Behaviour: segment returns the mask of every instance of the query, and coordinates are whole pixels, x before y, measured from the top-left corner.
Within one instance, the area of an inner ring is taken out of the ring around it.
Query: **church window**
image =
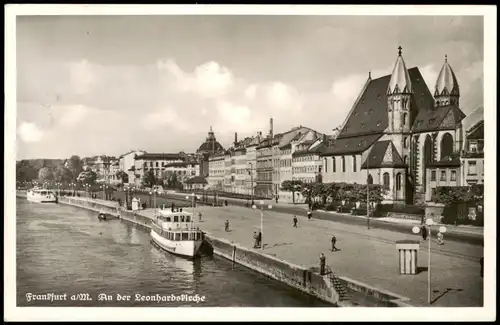
[[[396,177],[396,189],[397,191],[401,190],[402,180],[402,174],[400,173],[398,173]]]
[[[408,113],[403,113],[403,121],[402,122],[403,126],[406,126],[407,114]]]
[[[408,148],[408,137],[404,137],[403,145],[405,149]]]
[[[328,170],[327,169],[327,165],[328,163],[327,158],[324,158],[324,164],[325,168],[324,166],[325,174]]]
[[[369,174],[368,177],[368,181],[367,181],[369,185],[373,184],[373,178],[371,174]]]
[[[332,172],[335,173],[336,171],[336,161],[335,157],[332,157]]]
[[[389,172],[388,174],[387,172],[383,174],[383,186],[385,190],[389,189],[390,185],[389,186],[390,179]]]
[[[408,163],[408,157],[405,155],[403,159],[405,160],[403,160],[405,165],[409,164]]]
[[[357,167],[356,164],[356,156],[354,155],[352,156],[353,162],[353,172],[356,172]]]
[[[342,172],[345,172],[345,158],[343,155],[341,158],[341,164]]]
[[[453,152],[453,138],[450,133],[445,133],[441,141],[441,159],[446,158],[444,157],[450,156]]]

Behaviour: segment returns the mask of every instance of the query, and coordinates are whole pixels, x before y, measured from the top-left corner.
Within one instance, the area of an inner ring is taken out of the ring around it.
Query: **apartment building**
[[[481,120],[466,131],[464,148],[461,154],[461,180],[460,184],[464,186],[476,184],[484,184],[484,120]]]
[[[147,172],[152,171],[157,178],[163,178],[166,166],[173,163],[177,163],[184,162],[187,156],[183,153],[144,153],[144,154],[135,156],[134,161],[134,183],[138,186],[140,186],[144,176]]]

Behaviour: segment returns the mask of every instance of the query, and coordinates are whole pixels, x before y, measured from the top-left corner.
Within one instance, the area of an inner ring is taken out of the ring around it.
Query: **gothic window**
[[[402,181],[402,177],[401,173],[398,173],[396,177],[396,189],[397,191],[401,190]]]
[[[383,174],[383,185],[384,189],[388,190],[390,186],[389,183],[390,185],[390,179],[389,172],[388,174],[387,172]]]
[[[335,173],[336,171],[336,161],[335,157],[332,157],[332,172]]]
[[[356,164],[356,156],[354,155],[352,156],[353,162],[353,172],[356,172],[357,167]]]
[[[368,181],[367,179],[368,184],[371,184],[369,185],[373,184],[373,178],[371,174],[368,175]]]
[[[406,137],[408,136],[404,137],[403,145],[405,149],[408,148],[408,137]]]
[[[408,157],[405,155],[403,159],[404,159],[404,164],[407,165],[408,163]]]
[[[450,133],[445,133],[441,141],[441,159],[452,154],[453,152],[453,138]]]
[[[408,113],[403,113],[403,122],[402,120],[403,126],[406,126],[407,114]]]
[[[343,155],[341,158],[341,164],[342,172],[345,172],[345,158]]]

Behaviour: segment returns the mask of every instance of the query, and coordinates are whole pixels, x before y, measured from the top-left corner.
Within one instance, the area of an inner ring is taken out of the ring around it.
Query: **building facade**
[[[181,153],[144,153],[144,154],[135,156],[134,163],[134,181],[135,185],[139,186],[142,184],[142,180],[145,174],[152,171],[156,178],[163,178],[165,170],[167,165],[174,163],[179,163],[184,162],[186,158],[185,154]]]
[[[468,129],[465,136],[465,141],[463,150],[460,159],[461,171],[460,169],[461,179],[460,186],[467,186],[477,184],[484,184],[484,121],[483,119]]]
[[[439,161],[448,161],[450,155],[459,151],[463,142],[462,121],[465,116],[459,107],[459,88],[457,79],[446,58],[435,85],[433,95],[429,90],[418,68],[407,69],[400,48],[392,74],[372,80],[370,73],[366,82],[341,128],[336,140],[322,154],[323,167],[322,172],[324,182],[371,183],[382,184],[387,191],[386,202],[410,204],[427,200],[431,195],[426,195],[428,179],[428,167]]]
[[[133,184],[135,180],[135,157],[138,156],[145,154],[147,152],[140,150],[132,150],[128,152],[119,156],[119,169],[123,171],[127,174],[128,178],[128,184]]]
[[[208,165],[209,175],[207,179],[208,185],[207,185],[210,189],[222,191],[223,189],[225,170],[225,153],[217,153],[219,154],[210,155]]]

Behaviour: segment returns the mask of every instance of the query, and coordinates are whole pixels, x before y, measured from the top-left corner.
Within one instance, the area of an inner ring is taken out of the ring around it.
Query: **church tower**
[[[442,67],[436,82],[435,90],[434,94],[435,102],[436,107],[452,105],[459,107],[459,99],[460,95],[458,82],[456,77],[452,69],[447,60],[447,55],[445,55],[445,61]]]
[[[409,156],[411,122],[411,109],[412,87],[410,77],[402,56],[402,49],[399,45],[398,52],[398,56],[395,63],[389,83],[387,91],[388,109],[388,119],[389,123],[387,132],[391,135],[393,142],[401,157]]]

